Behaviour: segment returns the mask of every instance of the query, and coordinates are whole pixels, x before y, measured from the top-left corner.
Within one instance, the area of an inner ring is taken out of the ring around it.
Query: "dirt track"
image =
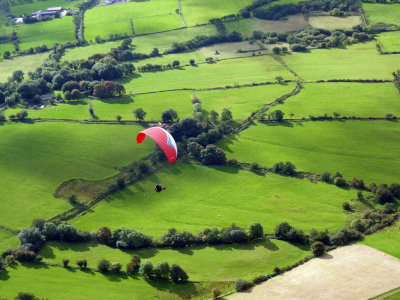
[[[228,300],[249,299],[339,299],[364,300],[400,286],[400,260],[377,250],[364,245],[351,245],[334,250],[322,258],[314,259],[280,276],[278,276],[266,282],[255,287],[249,292],[233,294]]]

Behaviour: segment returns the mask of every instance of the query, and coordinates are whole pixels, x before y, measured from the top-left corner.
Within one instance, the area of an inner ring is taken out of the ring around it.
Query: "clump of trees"
[[[306,244],[308,241],[306,236],[302,230],[294,228],[286,222],[283,222],[275,227],[275,229],[274,233],[275,237],[283,240],[300,243],[301,244]]]

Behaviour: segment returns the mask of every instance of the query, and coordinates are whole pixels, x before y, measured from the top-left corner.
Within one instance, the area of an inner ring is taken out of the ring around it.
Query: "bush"
[[[316,242],[311,245],[311,250],[314,255],[314,256],[318,257],[324,255],[325,253],[325,245],[321,242]]]
[[[342,208],[347,211],[351,211],[351,207],[349,203],[348,202],[344,202],[342,205]]]
[[[211,292],[211,298],[214,299],[218,298],[222,293],[218,288],[213,288]]]
[[[189,278],[185,271],[178,265],[174,264],[173,264],[170,271],[171,280],[175,282],[181,281],[182,282],[186,282],[188,279]]]
[[[83,260],[79,260],[78,259],[77,264],[80,268],[81,269],[87,268],[87,260],[85,259],[81,259]]]
[[[28,228],[24,228],[18,233],[18,237],[20,241],[21,245],[30,244],[40,244],[45,241],[45,238],[37,227],[28,227]]]
[[[129,263],[127,264],[126,271],[128,275],[132,275],[139,269],[140,265],[140,257],[137,255],[133,255]]]
[[[14,254],[16,259],[21,262],[34,262],[37,258],[36,253],[27,249],[23,247],[18,248]]]
[[[69,261],[69,259],[64,258],[62,261],[63,265],[65,268],[68,267]]]
[[[331,177],[330,173],[326,172],[322,174],[321,177],[321,181],[328,183],[330,182],[330,177]]]
[[[139,270],[139,274],[141,277],[152,278],[154,273],[154,268],[152,263],[150,262],[152,261],[145,260],[140,266]]]
[[[376,191],[375,198],[380,204],[382,204],[393,201],[393,196],[389,189],[388,188],[384,186],[380,186]]]
[[[168,279],[169,277],[171,268],[167,262],[159,262],[154,268],[154,276],[157,278]]]
[[[245,243],[247,241],[247,237],[245,232],[244,231],[240,229],[235,229],[237,230],[232,230],[230,233],[230,240],[234,243]]]
[[[42,233],[45,237],[47,241],[51,240],[55,240],[57,238],[58,234],[57,226],[52,222],[46,222],[43,226]]]
[[[99,261],[97,265],[97,269],[101,272],[103,273],[107,273],[109,270],[111,266],[111,263],[107,260],[105,259],[103,259]]]
[[[273,270],[274,273],[279,274],[283,271],[278,267],[275,267]]]
[[[255,277],[250,280],[255,284],[262,283],[260,282],[265,282],[268,278],[267,276],[261,275],[256,277]]]
[[[121,271],[122,265],[120,263],[116,262],[115,262],[111,264],[111,271],[115,273],[119,273]]]
[[[19,292],[16,298],[14,299],[21,300],[39,300],[39,298],[37,297],[32,293]]]
[[[235,282],[235,290],[239,292],[242,291],[244,291],[252,287],[253,285],[253,283],[252,282],[240,279]]]
[[[200,157],[203,164],[210,165],[225,165],[226,163],[226,156],[225,152],[221,149],[211,144],[210,144],[200,151]]]
[[[111,243],[111,230],[107,227],[101,227],[96,233],[96,238],[100,243],[108,245]]]
[[[261,224],[259,223],[251,223],[249,226],[249,232],[252,239],[255,239],[262,238],[264,234],[263,233],[263,228]]]
[[[250,167],[250,171],[257,173],[258,172],[261,170],[261,166],[257,163],[255,162],[251,164]]]
[[[347,187],[347,183],[346,180],[341,177],[337,177],[334,179],[334,183],[336,186],[344,188]]]

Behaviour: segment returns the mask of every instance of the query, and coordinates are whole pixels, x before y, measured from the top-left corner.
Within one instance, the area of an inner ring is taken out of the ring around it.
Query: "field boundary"
[[[12,229],[3,225],[0,225],[0,229],[1,229],[8,232],[13,234],[15,235],[19,233],[19,230]]]
[[[368,300],[382,300],[386,299],[387,296],[391,296],[400,292],[400,287],[396,288],[395,288],[384,293],[367,299]]]

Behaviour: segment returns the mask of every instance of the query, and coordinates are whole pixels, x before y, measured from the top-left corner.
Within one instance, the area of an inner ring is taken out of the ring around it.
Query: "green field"
[[[48,218],[71,207],[67,201],[60,199],[56,199],[51,195],[59,185],[64,181],[75,178],[82,178],[95,180],[103,179],[118,173],[115,167],[122,167],[150,153],[154,147],[151,142],[138,146],[135,139],[137,133],[143,127],[137,126],[97,125],[85,125],[70,123],[37,123],[35,124],[7,124],[0,127],[2,139],[0,141],[0,160],[1,172],[8,175],[0,178],[2,206],[0,213],[1,224],[16,229],[29,225],[34,218]]]
[[[281,65],[272,58],[268,56],[253,57],[219,61],[215,63],[208,63],[195,66],[182,67],[177,69],[155,72],[148,72],[137,75],[133,75],[123,80],[126,90],[135,93],[158,91],[184,88],[197,89],[203,88],[222,87],[228,85],[233,86],[236,84],[257,83],[269,81],[275,81],[275,77],[279,75],[287,79],[294,79],[294,76]]]
[[[374,297],[369,298],[368,300],[399,300],[400,298],[400,287],[394,289],[379,295]]]
[[[212,282],[174,284],[167,281],[150,281],[137,277],[131,277],[112,274],[106,275],[96,272],[86,271],[26,263],[28,264],[15,264],[4,271],[0,274],[0,282],[5,283],[0,285],[0,294],[7,299],[14,299],[20,291],[31,292],[42,299],[49,298],[49,299],[66,300],[74,299],[78,300],[95,299],[104,299],[105,294],[107,299],[114,300],[127,299],[132,300],[149,298],[172,299],[186,299],[193,298],[202,299],[208,297],[213,286],[218,286],[223,292],[227,292],[231,286],[230,283],[210,283]]]
[[[377,35],[377,38],[376,36],[378,42],[381,47],[382,51],[387,52],[400,52],[400,32],[396,31],[394,32],[385,32]]]
[[[213,109],[219,113],[221,112],[223,108],[227,108],[231,110],[234,119],[245,119],[250,116],[251,113],[262,108],[264,104],[269,104],[281,96],[290,92],[295,88],[296,84],[294,83],[290,83],[286,85],[271,85],[233,89],[197,92],[196,95],[202,102],[202,107],[205,112],[208,112]]]
[[[359,16],[338,17],[330,16],[310,16],[309,19],[309,24],[314,27],[316,28],[320,28],[329,30],[340,29],[350,29],[354,26],[358,25],[362,23],[361,17]]]
[[[368,183],[373,182],[390,184],[399,180],[400,163],[397,158],[400,145],[400,124],[396,121],[333,121],[329,122],[308,122],[288,124],[259,124],[250,128],[229,140],[223,140],[219,145],[229,154],[228,156],[244,162],[251,162],[255,161],[263,165],[272,167],[274,163],[281,161],[291,161],[300,171],[309,171],[321,173],[327,171],[333,173],[339,171],[347,179],[354,177],[361,178]]]
[[[209,23],[209,20],[215,18],[220,18],[227,15],[232,14],[237,14],[239,10],[245,7],[253,2],[252,0],[222,0],[211,3],[209,0],[181,0],[181,8],[183,16],[187,26],[196,26],[196,25]]]
[[[19,44],[20,49],[23,51],[27,50],[32,47],[35,48],[35,47],[45,45],[50,48],[56,43],[60,43],[71,42],[75,41],[75,25],[74,27],[72,16],[66,16],[61,18],[55,19],[49,21],[45,21],[32,24],[21,24],[16,27],[17,34],[20,39]]]
[[[76,1],[54,0],[44,0],[46,1],[39,0],[35,0],[31,3],[25,3],[23,4],[10,6],[10,13],[16,16],[21,16],[24,14],[30,14],[34,12],[36,12],[40,10],[47,10],[47,8],[55,7],[72,8],[80,2],[82,0]]]
[[[375,248],[388,254],[396,257],[400,259],[400,236],[399,223],[396,223],[390,227],[381,230],[374,234],[365,236],[361,242],[361,243],[371,247]]]
[[[175,11],[177,8],[177,2],[174,0],[153,0],[147,1],[133,2],[103,6],[97,6],[85,12],[85,40],[94,40],[96,36],[100,36],[104,38],[108,38],[110,34],[125,34],[132,35],[131,20],[133,20],[135,34],[158,32],[183,27],[183,25]],[[151,18],[143,18],[145,17],[153,17]]]
[[[304,87],[299,94],[289,98],[281,105],[276,106],[274,109],[281,109],[285,114],[284,118],[290,118],[290,114],[294,112],[294,118],[298,119],[305,118],[309,118],[310,115],[315,116],[323,116],[325,113],[332,117],[334,112],[338,113],[342,116],[373,117],[385,117],[387,113],[391,113],[396,116],[400,116],[400,96],[399,92],[393,83],[378,83],[374,84],[356,83],[316,83],[314,84],[304,84]]]
[[[308,53],[304,53],[294,52],[283,57],[287,64],[291,67],[302,77],[306,80],[350,79],[393,79],[392,72],[398,69],[400,62],[400,55],[381,55],[377,52],[375,42],[368,42],[349,46],[344,49],[332,48],[334,49],[321,49],[313,50]]]
[[[44,261],[53,263],[62,264],[62,259],[68,258],[71,265],[75,265],[77,260],[85,258],[88,262],[88,267],[96,268],[97,262],[104,258],[114,262],[120,262],[123,266],[123,271],[133,254],[137,254],[143,259],[148,259],[154,264],[162,261],[166,261],[170,264],[177,263],[188,273],[191,280],[196,281],[231,281],[241,278],[250,279],[255,276],[272,273],[275,266],[284,267],[290,265],[304,258],[309,253],[305,247],[292,244],[274,239],[253,242],[246,244],[220,245],[208,247],[202,246],[189,247],[184,249],[175,250],[171,249],[159,249],[155,248],[138,250],[125,250],[113,249],[106,246],[92,243],[80,244],[68,244],[60,242],[49,242],[42,249],[40,253],[44,258]]]
[[[246,228],[252,222],[260,222],[264,227],[264,232],[272,232],[275,226],[284,221],[308,231],[312,228],[335,230],[343,226],[348,218],[340,205],[354,197],[356,192],[343,190],[327,184],[313,184],[302,180],[270,174],[263,176],[226,167],[209,167],[193,164],[177,164],[138,183],[110,197],[95,207],[93,211],[75,219],[72,223],[82,230],[96,230],[102,226],[108,226],[113,229],[123,227],[136,229],[148,234],[158,237],[166,233],[169,228],[173,227],[180,231],[190,231],[195,233],[207,228],[228,226],[233,223]],[[154,193],[154,184],[160,182],[167,187],[167,192],[158,194]]]
[[[14,248],[18,246],[19,245],[19,241],[16,235],[2,229],[0,229],[0,251],[1,253],[7,249],[10,248]]]
[[[181,29],[169,32],[157,33],[141,36],[134,36],[133,41],[132,52],[150,53],[154,48],[158,48],[161,53],[171,47],[172,43],[178,40],[181,41],[186,41],[191,39],[198,35],[211,35],[216,34],[216,29],[214,25],[208,25],[199,27]],[[109,52],[111,48],[115,48],[121,45],[121,41],[116,41],[114,42],[108,42],[100,44],[94,44],[89,46],[66,49],[66,53],[63,58],[66,60],[71,61],[77,59],[84,59],[96,53],[105,53]],[[87,39],[86,34],[85,37]]]
[[[366,16],[368,20],[371,24],[382,23],[400,25],[400,3],[384,3],[386,4],[380,3],[362,3],[363,8]]]
[[[43,61],[47,56],[48,58],[49,53],[40,53],[38,54],[32,55],[20,56],[5,60],[0,61],[1,68],[0,77],[0,82],[5,82],[12,74],[16,70],[23,70],[26,78],[29,71],[34,71]]]
[[[0,46],[0,59],[3,59],[4,55],[5,52],[8,51],[10,52],[11,56],[15,56],[16,54],[15,47],[13,43],[12,42],[8,42],[6,43],[1,43]],[[0,60],[0,62],[3,61],[5,60]]]

